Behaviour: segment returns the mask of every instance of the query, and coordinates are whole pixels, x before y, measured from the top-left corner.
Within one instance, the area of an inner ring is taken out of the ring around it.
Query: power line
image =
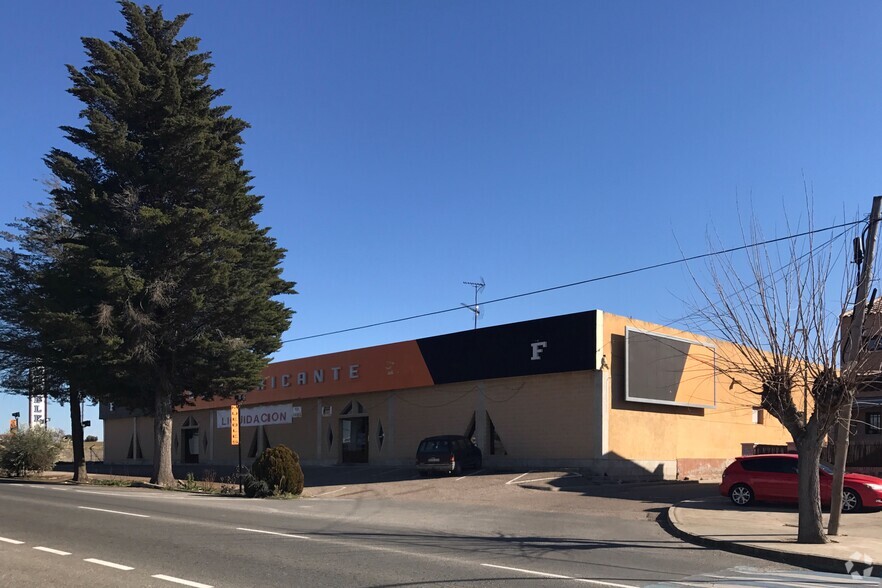
[[[482,302],[483,305],[497,303],[587,284],[689,262],[785,241],[840,228],[851,227],[866,221],[862,220],[839,224],[763,241],[730,248],[640,267],[564,284],[503,297]],[[461,306],[444,309],[337,330],[284,340],[282,344],[307,340],[382,326],[439,315],[461,310]]]

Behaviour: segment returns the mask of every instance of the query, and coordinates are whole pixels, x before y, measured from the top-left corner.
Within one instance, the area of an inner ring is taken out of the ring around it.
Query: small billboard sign
[[[239,446],[239,407],[233,404],[230,408],[230,418],[231,440],[231,446]]]

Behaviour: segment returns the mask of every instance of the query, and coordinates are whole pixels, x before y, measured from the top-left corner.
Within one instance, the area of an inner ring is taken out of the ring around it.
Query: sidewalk
[[[875,563],[870,573],[875,576],[882,576],[882,512],[867,512],[842,515],[839,535],[830,537],[832,543],[821,545],[796,544],[798,515],[795,507],[780,507],[773,505],[758,505],[746,508],[736,507],[724,496],[705,499],[685,501],[671,507],[668,512],[669,522],[675,535],[693,543],[820,571],[842,573],[863,573],[868,565]],[[822,517],[826,528],[828,515]]]

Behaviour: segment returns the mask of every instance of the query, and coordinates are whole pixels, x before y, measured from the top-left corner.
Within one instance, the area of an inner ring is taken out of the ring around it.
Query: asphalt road
[[[565,586],[573,584],[616,587],[640,586],[710,574],[721,577],[743,567],[764,572],[788,570],[785,566],[686,544],[668,535],[653,519],[664,503],[644,499],[664,492],[630,488],[610,489],[598,496],[582,490],[547,492],[520,488],[505,475],[495,478],[406,480],[382,484],[312,488],[315,497],[296,500],[256,500],[143,489],[0,482],[0,585],[37,586],[351,586]],[[713,490],[694,486],[679,490],[690,494]]]

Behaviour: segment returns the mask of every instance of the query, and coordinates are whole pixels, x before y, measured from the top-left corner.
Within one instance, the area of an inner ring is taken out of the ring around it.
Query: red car
[[[771,454],[739,457],[724,471],[720,491],[721,495],[728,496],[737,506],[746,506],[755,501],[798,503],[798,459],[796,454]],[[882,479],[866,475],[845,473],[842,508],[843,512],[854,512],[866,508],[882,508]],[[829,506],[831,498],[832,472],[831,466],[821,463],[820,468],[820,491],[822,503]]]

